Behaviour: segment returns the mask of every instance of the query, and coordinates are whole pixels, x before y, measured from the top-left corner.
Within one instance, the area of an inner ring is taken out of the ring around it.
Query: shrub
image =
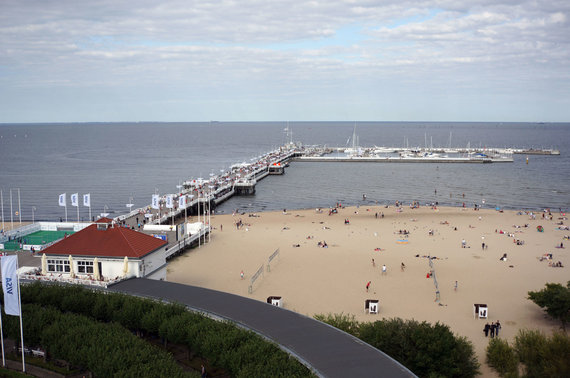
[[[146,377],[157,376],[157,372],[161,372],[164,376],[181,377],[186,375],[176,363],[170,354],[147,343],[119,325],[114,323],[99,323],[85,316],[62,312],[52,307],[45,307],[35,304],[22,305],[24,324],[24,337],[26,345],[33,346],[41,345],[51,357],[64,360],[76,367],[91,371],[96,376],[137,376]],[[6,335],[15,339],[19,339],[18,317],[7,317]]]
[[[486,363],[492,368],[502,377],[518,377],[518,367],[519,363],[518,358],[513,348],[505,341],[499,338],[491,338],[486,350]]]
[[[479,365],[475,355],[473,346],[466,338],[453,335],[448,326],[438,323],[432,325],[426,322],[420,323],[414,320],[405,321],[399,318],[387,319],[370,323],[360,323],[354,320],[354,316],[340,314],[336,315],[317,315],[316,318],[332,325],[338,325],[361,339],[387,354],[421,377],[436,376],[465,377],[473,377],[479,373]]]
[[[496,338],[491,340],[487,348],[487,363],[502,376],[509,377],[514,377],[518,376],[518,369],[519,363],[522,364],[525,377],[570,377],[570,338],[565,332],[554,332],[550,338],[536,330],[520,330],[515,339],[513,347],[506,342]]]
[[[358,337],[359,333],[359,322],[355,320],[355,316],[347,314],[339,313],[341,314],[332,314],[330,313],[326,315],[320,314],[315,314],[314,318],[337,328],[354,336]]]

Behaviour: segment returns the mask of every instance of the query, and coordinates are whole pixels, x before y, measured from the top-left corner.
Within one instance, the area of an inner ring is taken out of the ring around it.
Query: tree
[[[499,338],[491,338],[486,351],[486,363],[492,368],[502,377],[518,377],[518,370],[519,360],[515,350],[508,344],[508,342]]]
[[[552,317],[561,321],[563,330],[566,330],[566,323],[570,321],[570,281],[568,281],[566,287],[556,283],[547,283],[546,288],[536,292],[528,291],[529,299],[542,308]]]
[[[350,333],[387,354],[408,368],[420,377],[444,376],[449,377],[475,377],[479,372],[479,364],[476,358],[473,346],[466,338],[454,335],[447,325],[439,323],[432,325],[426,322],[420,322],[413,320],[403,320],[399,318],[378,320],[372,323],[361,323],[355,320],[353,315],[339,314],[315,315],[317,319]]]
[[[522,376],[529,378],[556,377],[570,377],[570,369],[570,337],[564,332],[555,332],[549,337],[537,330],[524,330],[519,330],[512,347],[508,342],[498,338],[491,339],[486,350],[487,362],[501,377],[517,377],[520,369]]]

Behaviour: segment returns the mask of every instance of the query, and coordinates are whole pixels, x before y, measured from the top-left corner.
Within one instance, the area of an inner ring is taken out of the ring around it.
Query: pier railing
[[[239,192],[235,190],[236,182],[241,181],[249,182],[254,187],[258,181],[269,175],[269,168],[272,164],[281,163],[289,160],[299,152],[296,150],[288,150],[281,153],[274,151],[267,154],[260,161],[264,162],[247,172],[233,172],[229,181],[218,181],[216,176],[209,180],[201,180],[197,196],[196,192],[197,187],[185,184],[190,187],[182,189],[178,194],[167,194],[160,197],[159,203],[164,204],[167,196],[172,195],[176,198],[181,195],[196,195],[195,197],[188,200],[185,207],[179,207],[167,212],[160,216],[154,216],[149,221],[150,224],[163,224],[168,222],[184,213],[185,209],[191,209],[201,204],[210,203],[211,206],[217,206]],[[127,214],[123,214],[115,219],[121,221],[135,216],[139,214],[145,214],[150,205],[136,209]],[[206,186],[214,184],[216,190],[210,191],[206,190],[201,186]],[[268,156],[273,154],[277,154],[270,158]]]

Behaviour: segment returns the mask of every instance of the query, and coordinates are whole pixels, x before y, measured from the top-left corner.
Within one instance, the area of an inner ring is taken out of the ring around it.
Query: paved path
[[[162,299],[184,304],[193,309],[227,319],[254,331],[277,343],[311,368],[321,377],[414,377],[413,373],[379,350],[335,328],[305,316],[255,300],[235,295],[198,287],[162,281],[143,279],[131,279],[112,286],[109,290],[135,295]]]

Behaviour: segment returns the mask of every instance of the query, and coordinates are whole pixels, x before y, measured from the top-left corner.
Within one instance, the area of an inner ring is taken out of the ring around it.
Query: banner
[[[159,209],[159,195],[155,194],[156,195],[152,195],[151,207],[154,209]]]
[[[166,208],[168,208],[172,209],[173,207],[173,195],[167,195],[166,198]]]
[[[88,194],[84,194],[83,197],[83,206],[87,207],[91,207],[90,200],[90,193]]]
[[[59,195],[59,206],[66,206],[66,193],[64,193]]]
[[[18,258],[16,255],[2,256],[0,260],[1,264],[2,284],[4,295],[4,309],[6,314],[18,316],[20,315],[19,293],[19,284],[17,274],[18,262]]]
[[[78,193],[74,193],[73,195],[72,193],[70,197],[71,201],[71,206],[78,207],[79,205],[78,197]]]
[[[179,197],[179,208],[186,208],[187,204],[186,203],[186,195],[183,195]]]

